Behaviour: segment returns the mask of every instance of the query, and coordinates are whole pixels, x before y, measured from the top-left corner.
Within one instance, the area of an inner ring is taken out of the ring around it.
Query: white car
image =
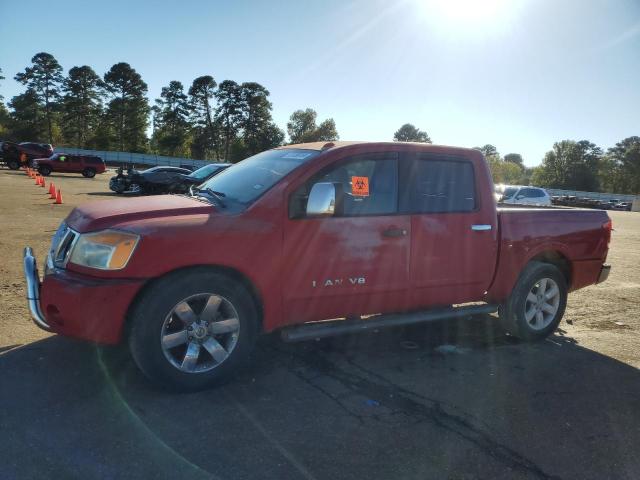
[[[543,189],[538,187],[522,186],[506,186],[499,201],[500,203],[509,204],[536,205],[552,205],[551,198],[547,192]]]

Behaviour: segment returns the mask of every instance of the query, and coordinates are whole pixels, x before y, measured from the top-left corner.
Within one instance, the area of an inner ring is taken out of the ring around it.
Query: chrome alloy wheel
[[[559,308],[560,302],[560,291],[556,282],[550,278],[543,278],[534,284],[526,298],[525,305],[525,319],[529,326],[534,330],[542,330],[551,324],[555,318]]]
[[[237,311],[228,299],[208,292],[191,296],[183,300],[176,305],[165,319],[161,332],[161,344],[163,352],[168,361],[181,372],[188,373],[201,373],[209,371],[221,365],[228,357],[236,346],[240,330],[240,323]]]

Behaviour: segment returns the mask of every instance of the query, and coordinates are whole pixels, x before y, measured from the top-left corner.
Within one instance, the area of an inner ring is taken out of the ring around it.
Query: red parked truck
[[[220,173],[187,195],[172,195],[89,203],[72,211],[54,235],[41,284],[32,250],[25,248],[24,262],[31,315],[39,326],[50,331],[108,345],[128,341],[134,360],[149,378],[166,386],[188,391],[208,387],[236,370],[250,352],[258,334],[280,329],[285,340],[301,340],[363,330],[498,311],[503,327],[524,341],[543,339],[555,330],[563,315],[568,292],[606,280],[610,267],[605,263],[612,225],[605,211],[550,208],[497,209],[489,169],[480,151],[412,143],[373,143],[325,142],[282,147],[260,153]]]

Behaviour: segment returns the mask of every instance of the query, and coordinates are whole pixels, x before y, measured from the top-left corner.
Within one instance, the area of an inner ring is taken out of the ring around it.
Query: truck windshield
[[[227,169],[201,185],[199,190],[204,191],[209,190],[224,196],[225,202],[236,202],[244,205],[248,205],[274,185],[281,179],[297,167],[319,155],[320,151],[301,149],[279,149],[265,151],[240,162]]]

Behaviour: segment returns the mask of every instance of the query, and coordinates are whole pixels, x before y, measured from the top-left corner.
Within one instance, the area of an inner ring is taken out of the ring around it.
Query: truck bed
[[[496,299],[505,298],[511,290],[524,266],[532,259],[551,259],[563,266],[571,291],[596,282],[607,254],[610,230],[604,227],[610,221],[606,211],[554,206],[528,206],[510,205],[497,208],[499,236],[499,253],[494,280],[488,292],[488,297]]]

